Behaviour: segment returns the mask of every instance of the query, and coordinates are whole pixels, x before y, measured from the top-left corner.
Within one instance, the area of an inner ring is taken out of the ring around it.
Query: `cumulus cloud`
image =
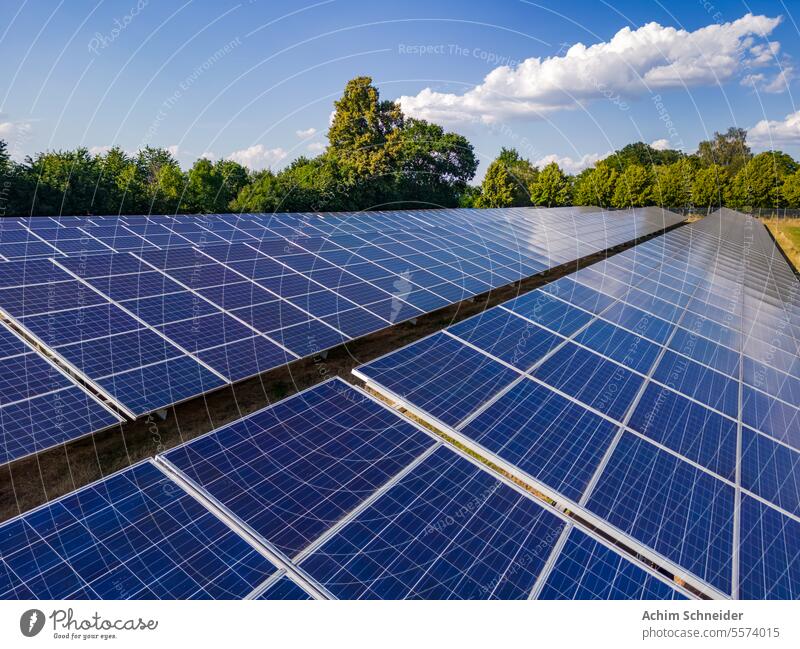
[[[321,142],[313,142],[308,145],[307,148],[308,151],[314,153],[320,153],[325,149],[325,145]]]
[[[559,156],[555,154],[551,154],[543,157],[535,161],[534,165],[541,168],[555,161],[565,173],[572,174],[576,174],[594,165],[599,161],[607,157],[614,152],[609,151],[604,154],[594,153],[584,155],[577,159],[567,156]]]
[[[166,147],[166,149],[173,157],[177,158],[180,152],[179,145],[175,144]]]
[[[755,43],[755,37],[767,37],[781,22],[782,18],[748,14],[732,22],[713,24],[691,32],[651,22],[637,29],[623,28],[608,41],[588,46],[578,42],[561,56],[528,58],[516,66],[501,66],[491,71],[480,84],[462,94],[443,93],[427,88],[414,96],[401,96],[399,100],[405,112],[413,116],[440,122],[476,121],[488,124],[507,119],[540,117],[598,99],[623,96],[628,97],[675,87],[712,85],[732,79],[744,65],[762,67],[773,61],[780,44],[761,47]]]
[[[800,111],[786,115],[783,120],[761,120],[754,126],[748,130],[747,139],[749,143],[755,146],[782,146],[796,144],[800,144]]]
[[[31,130],[31,124],[28,122],[5,121],[0,123],[0,138],[6,140],[26,134]]]
[[[303,139],[307,139],[311,137],[317,133],[317,129],[313,127],[308,128],[303,130],[299,130],[295,131],[297,137]]]
[[[88,150],[91,155],[105,155],[112,147],[109,145],[97,145],[95,146],[91,146]]]
[[[200,157],[203,158],[210,160],[208,161],[213,161],[217,159],[218,156],[213,152],[211,151],[204,151],[201,155]]]
[[[653,149],[660,151],[666,150],[670,148],[670,143],[668,139],[663,138],[659,139],[653,141],[650,145]]]
[[[225,158],[234,161],[255,170],[260,170],[277,164],[287,157],[288,153],[284,149],[279,147],[270,149],[261,144],[257,144],[241,150],[235,151]]]

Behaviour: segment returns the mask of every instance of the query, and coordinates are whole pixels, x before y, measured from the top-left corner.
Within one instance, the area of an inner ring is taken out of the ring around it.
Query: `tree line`
[[[359,77],[349,81],[335,105],[326,148],[318,157],[299,157],[281,171],[250,170],[235,161],[199,159],[185,172],[170,151],[149,146],[131,155],[119,147],[94,155],[85,148],[37,153],[20,163],[10,159],[5,141],[0,140],[0,215],[47,215],[324,211],[434,207],[487,207],[592,205],[621,208],[648,205],[704,209],[725,205],[736,208],[800,208],[800,169],[790,156],[778,150],[752,155],[743,129],[731,128],[701,143],[694,154],[668,149],[659,151],[642,142],[630,144],[576,175],[568,175],[554,162],[539,168],[512,149],[503,149],[488,168],[481,185],[470,185],[479,164],[469,140],[428,121],[406,117],[396,102],[382,100],[370,77]]]
[[[696,153],[689,154],[676,150],[658,150],[645,143],[639,142],[628,145],[575,176],[566,175],[556,163],[550,163],[540,170],[513,149],[504,149],[489,167],[481,187],[474,190],[468,203],[478,207],[593,205],[620,208],[655,205],[672,208],[709,209],[725,205],[736,209],[759,208],[800,208],[800,165],[788,154],[778,151],[765,152],[754,155],[746,143],[746,130],[732,127],[723,133],[715,133],[712,139],[701,142]]]

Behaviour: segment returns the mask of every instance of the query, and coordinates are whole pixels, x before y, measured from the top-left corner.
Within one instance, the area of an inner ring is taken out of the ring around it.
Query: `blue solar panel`
[[[450,450],[440,447],[300,563],[302,568],[339,599],[527,599],[565,522],[535,502]]]
[[[630,427],[687,458],[704,466],[730,481],[735,479],[737,426],[735,421],[728,419],[661,386],[650,384],[645,390],[632,415],[629,423]]]
[[[563,335],[568,336],[589,322],[592,318],[591,314],[587,313],[553,297],[545,292],[537,290],[517,298],[505,304],[508,309],[528,319]]]
[[[653,373],[653,379],[701,402],[733,418],[738,417],[738,382],[726,376],[687,359],[667,350]]]
[[[493,308],[449,328],[448,331],[491,355],[500,359],[522,370],[526,370],[564,340],[564,339],[504,309]]]
[[[0,326],[0,347],[4,352],[0,359],[0,465],[103,429],[120,422],[120,418],[102,405],[55,367],[41,357],[4,326]]]
[[[743,423],[793,447],[800,451],[800,409],[780,401],[764,393],[744,385],[742,389],[742,419]]]
[[[724,593],[731,593],[731,562],[733,527],[734,489],[723,482],[635,436],[625,432],[612,454],[587,504],[588,509],[629,535],[701,578]]]
[[[246,596],[276,570],[267,559],[169,479],[151,463],[146,462],[116,474],[0,526],[0,599],[232,599]]]
[[[313,599],[311,596],[291,579],[284,575],[271,585],[261,594],[255,599],[262,600],[309,600]]]
[[[301,393],[248,417],[168,452],[164,457],[193,482],[207,492],[259,535],[289,556],[296,554],[411,462],[434,443],[433,439],[389,410],[339,380],[333,380]]]
[[[627,331],[602,320],[595,320],[583,331],[576,335],[575,342],[579,343],[638,372],[646,374],[652,366],[659,352],[659,347],[642,337]]]
[[[743,427],[742,435],[741,483],[742,487],[782,508],[792,514],[800,516],[800,453],[793,449],[778,443],[766,436]]]
[[[793,600],[800,599],[800,523],[749,496],[743,495],[741,505],[740,577],[739,592],[740,599],[770,599]]]
[[[688,599],[684,594],[586,534],[573,528],[538,596],[541,600],[677,600]]]
[[[532,373],[534,376],[563,392],[620,421],[642,385],[642,378],[623,367],[604,359],[600,356],[569,342]]]
[[[549,487],[576,501],[580,498],[616,432],[616,425],[530,380],[523,380],[511,389],[460,430],[462,434]]]
[[[502,389],[518,378],[519,374],[479,352],[444,334],[439,333],[384,357],[360,367],[358,371],[369,380],[378,383],[409,402],[425,410],[446,424],[456,425],[467,415]]]

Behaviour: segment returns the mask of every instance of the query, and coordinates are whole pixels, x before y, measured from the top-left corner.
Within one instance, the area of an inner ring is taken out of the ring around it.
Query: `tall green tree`
[[[643,165],[631,164],[620,175],[616,183],[612,206],[620,208],[637,207],[650,204],[652,197],[652,180],[651,173]]]
[[[698,147],[697,155],[702,165],[707,166],[717,164],[726,169],[729,175],[733,176],[744,167],[752,157],[751,150],[746,140],[747,132],[744,128],[731,127],[724,133],[715,132],[712,140],[701,141]]]
[[[585,170],[579,174],[575,181],[574,194],[574,202],[578,205],[592,205],[602,207],[612,207],[616,184],[619,174],[613,167],[603,162],[593,168]]]
[[[630,165],[635,164],[648,168],[655,165],[660,165],[671,164],[678,161],[682,156],[680,151],[669,149],[656,149],[644,142],[635,142],[625,146],[603,160],[603,162],[621,173]]]
[[[509,207],[513,204],[514,198],[514,185],[508,174],[507,168],[502,162],[495,160],[488,168],[482,184],[480,196],[475,200],[475,206],[481,208],[486,208]]]
[[[661,165],[653,168],[654,174],[652,192],[652,197],[655,204],[664,207],[684,208],[690,204],[692,196],[692,188],[694,176],[694,168],[688,160],[681,160],[669,165]]]
[[[791,158],[782,152],[764,152],[753,157],[736,175],[733,179],[728,196],[728,202],[737,207],[768,208],[777,208],[783,206],[783,199],[782,186],[785,178],[796,170],[797,166]]]
[[[569,205],[571,201],[571,194],[572,186],[570,180],[562,171],[556,162],[552,162],[544,167],[540,172],[530,188],[531,201],[535,205],[553,207]]]
[[[795,171],[795,172],[787,176],[784,181],[781,190],[784,203],[786,207],[796,209],[800,208],[800,171]]]
[[[695,207],[703,208],[709,211],[713,208],[722,206],[724,198],[728,191],[727,187],[728,183],[728,175],[722,166],[714,164],[710,166],[698,169],[695,173],[692,185],[692,202]]]
[[[417,119],[404,119],[402,127],[394,130],[387,139],[387,148],[390,166],[396,180],[392,191],[394,202],[413,202],[416,206],[427,205],[451,207],[457,205],[460,197],[477,170],[477,162],[472,145],[461,135],[445,131],[441,126]]]

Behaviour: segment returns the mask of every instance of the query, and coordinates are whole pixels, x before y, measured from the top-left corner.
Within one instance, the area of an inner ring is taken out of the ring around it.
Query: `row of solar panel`
[[[502,245],[476,244],[461,234],[441,234],[427,239],[410,231],[390,234],[369,233],[298,239],[265,238],[252,244],[230,243],[130,253],[113,253],[46,259],[30,259],[0,264],[0,308],[22,328],[133,418],[255,375],[528,276],[547,268],[549,261],[521,250],[513,259]],[[38,426],[17,425],[0,455],[0,461],[10,461],[99,429],[89,417],[75,418],[59,427],[43,415],[38,418],[54,432],[43,436]],[[585,243],[593,253],[639,234],[651,233],[681,218],[643,212],[618,232]],[[465,229],[471,212],[458,210],[450,229]],[[587,225],[601,221],[604,215],[587,214]],[[115,422],[105,414],[98,421],[100,428]],[[552,235],[554,241],[564,240],[567,234]]]
[[[773,298],[787,295],[776,280],[771,291],[747,291],[747,275],[760,267],[760,277],[781,277],[786,261],[766,247],[747,255],[745,230],[764,228],[741,215],[719,214],[634,248],[359,368],[356,374],[393,399],[412,406],[415,411],[562,502],[581,510],[620,539],[638,544],[643,554],[679,573],[709,593],[755,598],[800,596],[800,419],[797,408],[796,301]],[[774,317],[773,328],[751,326],[765,313]],[[766,336],[775,341],[769,357],[760,354]],[[743,258],[751,260],[748,273],[739,272]]]
[[[517,249],[532,237],[541,244],[543,231],[564,232],[569,230],[575,239],[576,227],[558,229],[562,221],[593,212],[597,208],[516,208],[505,210],[436,210],[317,214],[264,214],[180,216],[98,217],[34,217],[23,219],[6,218],[0,226],[0,259],[14,259],[77,253],[88,254],[113,251],[142,251],[168,247],[241,241],[260,241],[266,238],[324,236],[350,233],[357,234],[442,228],[451,233],[460,233],[475,241],[503,240],[511,249]],[[580,225],[583,239],[594,229],[600,236],[611,227],[625,227],[625,221],[614,215]],[[645,214],[662,219],[661,211],[653,207],[633,211],[634,222]]]
[[[438,443],[437,438],[338,378],[320,385],[166,453],[155,462],[141,463],[0,526],[0,598],[214,598],[307,599],[311,597],[405,599],[524,599],[533,596],[549,599],[671,599],[689,596],[680,587],[578,527],[543,502]]]

